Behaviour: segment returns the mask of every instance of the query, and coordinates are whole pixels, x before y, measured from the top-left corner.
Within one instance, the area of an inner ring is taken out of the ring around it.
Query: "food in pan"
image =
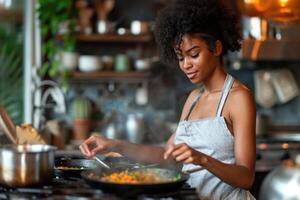
[[[87,168],[84,167],[79,167],[75,166],[71,167],[63,166],[56,166],[55,169],[60,170],[83,170]]]
[[[135,170],[137,171],[131,170],[123,170],[125,171],[115,172],[111,173],[107,175],[96,177],[98,178],[102,181],[107,182],[122,184],[151,184],[156,183],[171,182],[179,180],[181,178],[180,174],[174,177],[164,176],[163,175],[152,170]]]

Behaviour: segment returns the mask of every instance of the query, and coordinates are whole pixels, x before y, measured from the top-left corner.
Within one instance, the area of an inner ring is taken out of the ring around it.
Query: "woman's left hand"
[[[181,144],[172,145],[167,148],[164,154],[164,159],[167,159],[171,157],[178,162],[181,162],[186,164],[190,163],[200,165],[202,165],[205,161],[207,159],[205,155],[200,152],[197,151],[190,147],[186,144],[185,143],[181,143]]]

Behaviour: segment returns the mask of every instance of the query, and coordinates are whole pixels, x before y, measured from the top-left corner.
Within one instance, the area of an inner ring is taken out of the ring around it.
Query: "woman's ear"
[[[216,40],[215,45],[215,47],[213,52],[215,56],[220,56],[222,54],[223,46],[220,40]]]

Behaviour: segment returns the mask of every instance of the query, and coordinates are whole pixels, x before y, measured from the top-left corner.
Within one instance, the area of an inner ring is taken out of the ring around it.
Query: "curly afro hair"
[[[181,41],[181,37],[186,33],[200,33],[212,36],[216,40],[220,40],[223,46],[223,50],[222,55],[226,55],[228,51],[235,51],[241,49],[241,37],[238,16],[234,14],[218,0],[177,0],[159,12],[156,19],[155,32],[155,37],[163,60],[168,63],[176,63],[177,59],[173,47]],[[203,39],[208,42],[204,37]]]

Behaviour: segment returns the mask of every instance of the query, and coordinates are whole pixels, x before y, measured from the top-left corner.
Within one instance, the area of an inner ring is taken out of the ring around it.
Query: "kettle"
[[[300,186],[300,155],[299,153],[296,157],[295,162],[291,160],[287,160],[281,165],[275,168],[267,175],[262,184],[262,186],[260,190],[259,199],[262,200],[299,200],[300,198],[300,192],[299,194]]]

